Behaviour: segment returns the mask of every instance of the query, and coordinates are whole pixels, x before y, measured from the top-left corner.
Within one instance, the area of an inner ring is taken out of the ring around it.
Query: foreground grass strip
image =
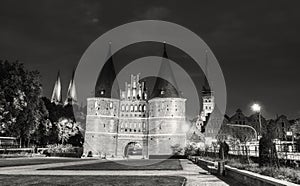
[[[60,185],[91,185],[112,186],[110,185],[119,186],[177,186],[181,186],[185,179],[184,177],[170,176],[37,176],[31,175],[33,176],[21,175],[0,175],[0,182],[2,186],[11,185],[21,185],[25,186],[30,185],[55,185],[53,186]]]
[[[42,169],[39,170],[182,170],[182,167],[179,160],[171,159],[173,160],[166,160],[159,162],[156,161],[158,160],[124,160],[113,162],[115,161],[108,161],[90,164],[75,165],[69,166],[57,167]],[[155,164],[151,164],[152,161]],[[144,165],[147,164],[149,165]]]
[[[34,165],[43,164],[60,163],[69,162],[80,161],[84,161],[86,160],[71,158],[61,158],[63,159],[55,158],[22,158],[18,159],[0,159],[0,167],[4,167],[19,166]]]

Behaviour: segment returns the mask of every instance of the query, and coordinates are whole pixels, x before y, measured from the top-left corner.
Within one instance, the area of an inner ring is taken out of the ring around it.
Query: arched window
[[[138,106],[136,104],[134,107],[134,111],[137,112],[138,112]]]
[[[129,106],[127,104],[126,106],[126,110],[128,113],[129,109]]]
[[[139,107],[139,111],[142,112],[142,105],[140,103]]]
[[[146,109],[146,105],[143,105],[143,111],[144,111],[148,110]]]
[[[133,105],[130,105],[130,111],[133,112],[134,110],[134,109]]]
[[[124,111],[125,110],[125,106],[123,104],[121,107],[121,111]]]

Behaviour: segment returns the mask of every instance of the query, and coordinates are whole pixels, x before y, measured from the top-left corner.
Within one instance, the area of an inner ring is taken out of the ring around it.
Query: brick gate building
[[[84,148],[84,156],[89,154],[95,156],[105,155],[107,157],[124,157],[133,156],[143,158],[148,158],[152,155],[173,155],[172,146],[178,145],[183,148],[186,146],[186,133],[184,132],[185,114],[185,100],[179,93],[168,58],[165,45],[164,48],[163,58],[159,74],[168,75],[168,78],[164,79],[158,77],[150,96],[146,90],[146,83],[140,80],[139,74],[135,76],[131,75],[130,83],[125,83],[124,90],[119,90],[120,95],[119,98],[112,98],[114,93],[111,86],[116,76],[113,64],[112,58],[105,64],[99,76],[95,90],[95,97],[87,99],[87,109],[86,128]]]

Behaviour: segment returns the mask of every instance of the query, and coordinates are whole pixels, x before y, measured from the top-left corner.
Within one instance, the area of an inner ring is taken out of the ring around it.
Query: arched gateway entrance
[[[141,158],[143,155],[143,147],[140,143],[136,142],[130,142],[125,146],[124,155],[125,157],[132,158]]]

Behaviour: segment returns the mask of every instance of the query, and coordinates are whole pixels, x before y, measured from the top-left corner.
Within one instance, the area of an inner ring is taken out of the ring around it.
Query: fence
[[[294,145],[290,142],[281,141],[276,143],[275,142],[277,153],[278,158],[284,160],[291,160],[300,161],[300,153],[295,151]],[[254,142],[247,145],[245,144],[240,144],[239,146],[231,147],[230,148],[229,155],[238,156],[246,156],[247,154],[251,157],[259,157],[259,146],[258,142]],[[206,150],[207,152],[214,153],[213,157],[214,156],[219,152],[219,147],[217,146],[213,147],[213,146]],[[205,153],[203,150],[202,153]]]

